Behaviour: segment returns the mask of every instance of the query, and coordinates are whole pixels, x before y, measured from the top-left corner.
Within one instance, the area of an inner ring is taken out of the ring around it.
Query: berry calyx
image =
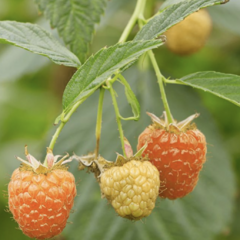
[[[146,146],[145,144],[134,156],[131,146],[128,141],[124,138],[124,145],[127,158],[119,154],[118,154],[115,162],[105,160],[105,159],[100,156],[95,160],[95,154],[81,157],[74,155],[73,158],[79,161],[79,169],[82,170],[85,168],[94,173],[97,180],[98,180],[103,198],[106,198],[113,207],[119,216],[132,220],[138,220],[151,214],[151,213],[155,206],[155,202],[158,196],[160,183],[159,172],[156,167],[151,164],[147,158],[140,157]]]
[[[60,156],[54,156],[49,148],[47,155],[48,163],[46,167],[28,153],[26,148],[26,157],[28,161],[18,158],[23,164],[13,172],[10,182],[8,185],[8,202],[9,208],[23,233],[32,238],[41,239],[51,238],[61,233],[65,226],[74,202],[74,199],[76,195],[76,188],[74,176],[69,172],[64,164],[68,162],[68,160],[63,161],[67,156],[63,157],[58,163],[57,160]]]
[[[152,118],[153,124],[149,126],[139,135],[137,148],[140,149],[143,145],[147,144],[146,150],[143,152],[143,156],[148,156],[151,163],[159,170],[161,183],[159,190],[159,196],[162,198],[174,199],[184,197],[194,189],[198,181],[199,173],[202,168],[203,164],[206,160],[206,142],[205,137],[197,128],[195,124],[191,123],[199,114],[195,114],[180,122],[168,123],[165,111],[163,120],[150,113],[147,114]]]
[[[167,38],[166,44],[169,49],[173,52],[179,55],[189,55],[194,53],[200,50],[204,46],[207,39],[210,34],[212,26],[211,18],[208,13],[204,8],[198,11],[191,14],[182,21],[169,29],[165,34]]]

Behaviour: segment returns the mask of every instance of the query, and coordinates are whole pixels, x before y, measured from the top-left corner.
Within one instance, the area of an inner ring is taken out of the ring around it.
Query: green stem
[[[141,12],[143,12],[146,2],[146,0],[138,0],[134,11],[130,19],[121,36],[119,40],[119,42],[125,42],[127,39],[138,18]]]
[[[59,135],[66,123],[66,122],[61,121],[61,122],[53,136],[49,145],[49,147],[52,151]],[[45,158],[43,165],[46,166],[47,166],[47,158]]]
[[[71,116],[76,110],[78,107],[84,100],[83,100],[81,101],[80,101],[75,104],[67,115],[62,117],[61,122],[53,136],[49,145],[49,147],[52,151],[54,147],[58,137],[59,137],[59,135],[65,125],[69,120]],[[46,161],[46,160],[45,158],[44,165]]]
[[[99,99],[98,108],[97,118],[96,129],[96,147],[95,152],[96,160],[99,154],[100,141],[101,133],[102,117],[103,102],[105,90],[102,86],[100,89]]]
[[[165,79],[164,81],[165,83],[174,84],[183,85],[187,85],[182,82],[176,79],[175,80],[171,80]]]
[[[120,115],[117,102],[116,100],[115,93],[112,87],[112,83],[108,82],[109,90],[112,98],[113,104],[115,111],[116,119],[119,131],[120,138],[123,152],[123,153],[126,158],[126,154],[124,144],[124,137],[121,121]]]
[[[53,150],[54,146],[59,135],[64,126],[65,126],[66,122],[61,122],[55,133],[52,138],[50,143],[49,146],[50,149]]]
[[[162,99],[165,111],[166,111],[167,119],[168,119],[168,123],[173,123],[173,119],[171,113],[168,103],[166,95],[164,88],[163,81],[164,78],[159,68],[155,57],[152,51],[150,50],[148,53],[154,69],[158,80],[158,82],[160,89]]]

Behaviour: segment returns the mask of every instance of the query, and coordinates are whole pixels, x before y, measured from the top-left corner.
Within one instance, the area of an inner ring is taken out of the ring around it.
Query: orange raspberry
[[[146,128],[140,135],[138,139],[138,144],[137,148],[139,149],[147,143],[147,147],[142,156],[148,155],[151,163],[159,170],[161,183],[159,190],[159,196],[163,198],[174,199],[183,197],[192,191],[198,182],[199,173],[202,168],[203,164],[206,160],[206,143],[205,136],[195,127],[197,126],[189,124],[199,114],[196,114],[179,123],[168,124],[167,121],[163,121],[152,114],[149,114],[154,122],[154,124]]]
[[[74,176],[62,165],[63,161],[61,160],[57,163],[52,165],[52,168],[47,168],[39,163],[38,168],[31,167],[25,163],[19,168],[14,171],[11,177],[11,180],[8,186],[8,200],[9,208],[23,233],[32,238],[44,239],[53,237],[61,233],[65,226],[74,202],[74,198],[76,195],[76,189]],[[27,156],[28,159],[37,163],[29,153]]]

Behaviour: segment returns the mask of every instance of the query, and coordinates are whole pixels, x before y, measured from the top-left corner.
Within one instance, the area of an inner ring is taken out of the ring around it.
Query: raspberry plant
[[[162,47],[167,40],[163,35],[166,31],[193,13],[207,7],[226,3],[226,0],[217,0],[165,1],[157,13],[149,15],[149,3],[145,0],[138,0],[134,11],[129,21],[121,35],[117,44],[100,49],[96,54],[89,56],[89,46],[94,30],[95,24],[99,22],[106,6],[107,0],[92,0],[85,4],[80,0],[73,3],[66,1],[56,1],[36,0],[39,10],[50,21],[52,28],[56,28],[65,45],[43,28],[36,24],[5,21],[0,21],[0,36],[1,42],[11,44],[27,50],[31,52],[45,56],[57,64],[77,68],[64,91],[62,101],[62,112],[55,120],[56,130],[48,146],[52,151],[58,142],[58,151],[70,150],[75,151],[74,146],[81,143],[73,143],[70,149],[64,149],[65,143],[71,139],[71,133],[67,133],[65,139],[58,138],[67,125],[74,112],[79,108],[82,114],[91,117],[97,110],[96,131],[96,146],[79,154],[85,155],[89,150],[94,151],[94,161],[98,161],[101,153],[100,142],[104,142],[110,152],[115,152],[117,148],[116,144],[111,144],[112,140],[106,141],[102,132],[101,126],[104,115],[104,98],[109,98],[104,92],[109,91],[114,108],[123,156],[127,158],[128,154],[126,150],[124,137],[127,131],[136,129],[137,123],[132,121],[139,121],[145,117],[140,116],[140,106],[145,105],[142,99],[139,103],[138,98],[151,98],[150,95],[159,96],[159,99],[149,99],[148,107],[157,105],[154,110],[162,108],[160,98],[161,97],[168,124],[175,123],[166,97],[180,94],[175,90],[166,94],[165,85],[175,84],[180,89],[186,85],[206,91],[229,101],[239,106],[239,89],[240,77],[236,75],[220,73],[211,71],[194,73],[177,79],[166,78],[161,72],[155,56],[152,50]],[[231,197],[233,193],[233,187],[227,188],[223,180],[218,178],[218,183],[227,193],[225,212],[221,211],[221,217],[217,225],[209,229],[193,215],[188,216],[188,212],[201,212],[200,216],[205,221],[214,222],[216,218],[217,208],[223,205],[214,203],[218,199],[212,196],[201,197],[201,189],[208,187],[208,194],[211,193],[211,186],[208,186],[208,182],[202,183],[189,198],[183,199],[174,206],[167,201],[158,203],[160,208],[156,208],[150,221],[170,220],[173,215],[175,221],[155,227],[150,223],[148,227],[153,231],[147,235],[153,238],[157,236],[163,239],[211,239],[213,235],[219,232],[229,219],[229,213],[231,209]],[[143,65],[139,64],[138,71],[134,65],[141,56],[144,64],[153,68],[161,92],[156,94],[156,88],[151,83],[145,84],[136,97],[129,83],[138,85],[137,80],[133,81],[131,76],[135,75],[140,79],[143,74],[139,73]],[[68,226],[65,233],[66,238],[74,239],[74,234],[84,233],[88,238],[93,237],[96,233],[90,233],[90,228],[85,230],[76,227],[81,221],[80,216],[88,197],[80,198],[76,207],[76,212],[73,218],[74,227]],[[122,106],[126,106],[126,102],[121,105],[116,96],[116,82],[120,82],[124,86],[126,98],[132,109],[133,116],[127,117],[122,116]],[[196,98],[194,102],[194,107],[186,107],[182,96],[171,103],[172,107],[189,108],[189,112],[182,111],[187,118],[193,111],[204,112]],[[102,212],[104,201],[98,206],[94,201],[90,201],[93,211],[93,224],[98,224]],[[108,239],[113,239],[115,233],[126,228],[126,224],[115,216],[117,229],[103,235]],[[134,227],[141,233],[146,234],[139,223],[127,227],[126,237],[131,238]],[[82,124],[88,130],[82,138],[86,139],[93,134],[93,126],[88,126],[87,121]],[[83,187],[92,189],[93,181],[88,179]],[[130,34],[134,33],[135,24],[139,30],[130,41]],[[213,172],[204,174],[210,179],[216,177]],[[196,224],[189,231],[186,227],[192,221]],[[131,213],[127,218],[137,220],[138,216]],[[95,91],[99,91],[99,97],[98,104],[95,100]],[[180,206],[183,202],[187,210],[183,213]],[[86,100],[92,108],[83,108]],[[209,164],[218,164],[214,156]],[[124,71],[134,71],[129,75],[123,75]],[[72,123],[75,132],[79,124]],[[112,169],[101,172],[99,167],[98,171],[103,175]],[[226,162],[220,160],[223,166],[228,166]],[[167,232],[161,231],[166,224]],[[77,156],[73,156],[70,160],[80,158]],[[75,176],[79,175],[74,168]],[[209,132],[214,130],[206,127]],[[108,131],[115,131],[111,127]],[[107,227],[103,222],[103,229]],[[147,96],[145,93],[151,89]],[[112,115],[109,120],[113,121]],[[112,204],[111,198],[107,197]],[[201,204],[196,203],[199,199]],[[97,105],[98,109],[93,107]]]

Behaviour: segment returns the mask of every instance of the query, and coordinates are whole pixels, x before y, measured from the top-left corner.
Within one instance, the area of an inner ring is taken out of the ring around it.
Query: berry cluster
[[[138,139],[138,152],[134,155],[130,144],[125,138],[124,142],[126,157],[119,154],[115,162],[110,162],[99,156],[97,160],[95,155],[82,157],[74,156],[65,161],[66,156],[57,162],[58,156],[54,156],[49,148],[46,158],[46,164],[42,164],[38,161],[26,151],[26,157],[28,161],[18,158],[23,164],[13,172],[8,188],[9,202],[9,208],[23,233],[30,237],[40,239],[50,238],[61,233],[65,226],[76,195],[76,189],[74,176],[68,172],[65,163],[69,162],[73,159],[79,160],[79,170],[86,168],[94,173],[99,183],[102,194],[109,202],[113,207],[119,216],[132,220],[138,220],[150,215],[155,206],[155,203],[158,196],[162,198],[175,199],[183,197],[192,191],[197,184],[199,173],[206,158],[206,141],[204,136],[191,121],[199,115],[197,114],[193,115],[181,122],[168,123],[167,119],[164,112],[165,119],[161,119],[150,113],[147,114],[153,119],[153,124],[147,127],[140,135]]]

